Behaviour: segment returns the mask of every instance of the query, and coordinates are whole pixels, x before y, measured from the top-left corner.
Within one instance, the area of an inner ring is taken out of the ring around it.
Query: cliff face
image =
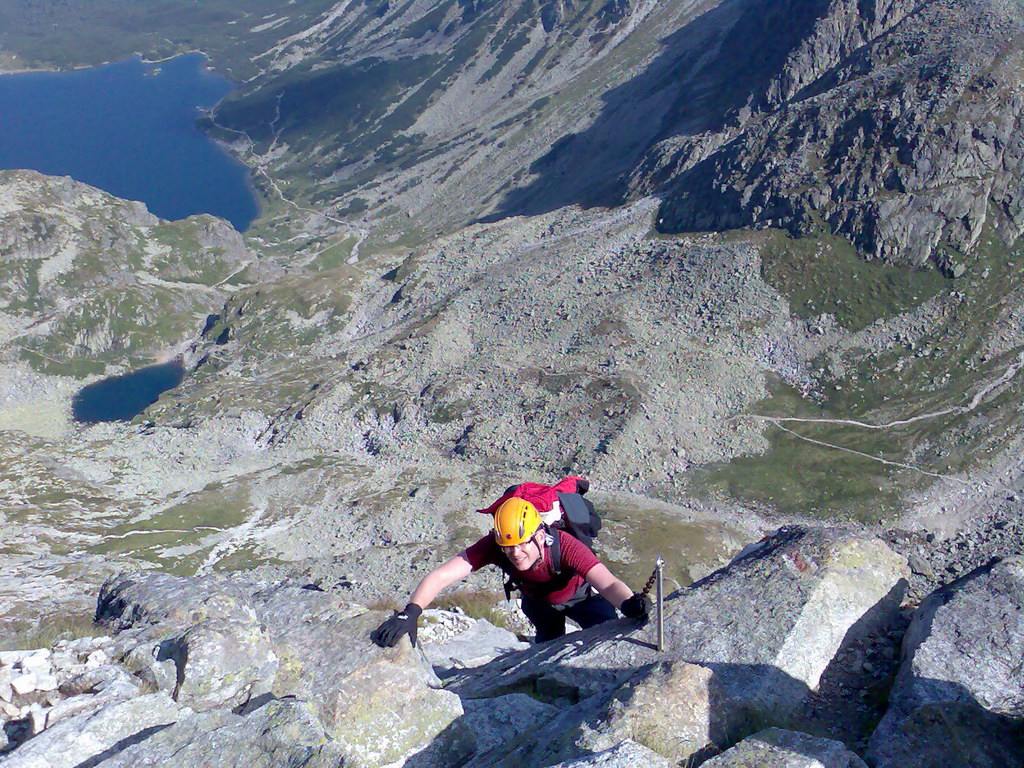
[[[565,3],[411,6],[339,10],[256,57],[266,69],[218,110],[213,130],[231,140],[243,133],[270,172],[294,175],[277,151],[285,148],[314,181],[294,186],[296,193],[381,229],[432,231],[456,227],[475,216],[546,212],[570,203],[617,204],[647,193],[665,197],[660,226],[666,232],[717,231],[747,227],[782,227],[797,235],[823,230],[849,238],[864,256],[909,264],[933,262],[951,274],[974,248],[987,224],[1009,243],[1021,232],[1021,203],[1015,185],[1021,159],[1021,8],[1003,0],[945,0],[920,4],[904,0],[787,0],[731,0],[699,6],[681,3]]]
[[[665,231],[704,231],[756,226],[783,227],[798,235],[823,228],[851,239],[865,256],[920,265],[932,260],[951,273],[974,248],[987,225],[1009,243],[1020,235],[1023,220],[1019,182],[1024,145],[1020,122],[1022,109],[1020,36],[1024,29],[1020,6],[1009,2],[927,2],[923,4],[831,2],[776,76],[718,131],[669,137],[653,147],[642,168],[632,176],[636,189],[652,189],[652,180],[660,180],[667,192],[659,226]]]

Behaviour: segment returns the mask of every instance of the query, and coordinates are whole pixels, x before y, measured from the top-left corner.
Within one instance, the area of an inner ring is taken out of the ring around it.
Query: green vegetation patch
[[[902,444],[893,440],[891,435],[839,426],[828,427],[786,423],[783,428],[766,425],[770,447],[764,454],[738,457],[728,462],[710,464],[697,471],[691,481],[693,490],[712,496],[726,495],[756,506],[769,508],[784,514],[806,514],[828,516],[843,510],[866,521],[897,509],[901,490],[894,482],[894,467],[851,451],[857,451],[893,462],[903,459]],[[807,402],[792,387],[776,381],[773,394],[755,407],[756,412],[797,418],[827,418],[829,413]],[[838,450],[827,445],[842,446],[845,450]]]
[[[991,232],[985,233],[965,276],[955,281],[957,294],[934,312],[925,331],[911,340],[901,335],[886,349],[834,350],[811,362],[817,383],[816,399],[807,398],[779,379],[770,383],[771,396],[751,408],[749,418],[773,417],[780,421],[763,421],[770,445],[766,453],[702,467],[691,476],[691,491],[714,496],[724,494],[785,513],[850,516],[872,521],[899,509],[908,491],[926,486],[942,476],[966,476],[1002,452],[1023,426],[1019,404],[1024,397],[1024,371],[1016,372],[1023,349],[1019,338],[997,355],[987,349],[1005,311],[1016,306],[1024,279],[1024,248],[1004,246]],[[842,296],[838,291],[830,293],[822,280],[818,285],[815,307],[823,295]],[[900,288],[908,301],[921,294],[907,293],[909,282]],[[848,278],[832,275],[837,283]]]
[[[472,618],[485,619],[495,626],[510,629],[507,618],[499,609],[499,605],[504,599],[504,594],[496,590],[459,590],[440,596],[433,607],[444,610],[451,610],[459,609]]]
[[[954,283],[934,269],[896,266],[877,260],[867,261],[858,256],[852,244],[840,237],[823,234],[794,238],[781,231],[771,231],[762,250],[762,277],[788,299],[795,315],[804,319],[826,313],[833,314],[841,325],[851,330],[860,330],[880,318],[896,316],[953,287]]]
[[[87,549],[100,554],[124,554],[156,563],[170,572],[182,575],[193,575],[216,542],[217,535],[243,523],[252,512],[247,490],[242,487],[230,487],[210,486],[182,503],[146,518],[126,520],[103,532],[104,540]]]
[[[36,622],[23,619],[14,619],[5,632],[0,633],[0,651],[21,650],[50,648],[59,640],[69,641],[81,638],[101,636],[108,631],[99,627],[94,623],[92,612],[84,613],[66,613],[62,613],[45,616]]]

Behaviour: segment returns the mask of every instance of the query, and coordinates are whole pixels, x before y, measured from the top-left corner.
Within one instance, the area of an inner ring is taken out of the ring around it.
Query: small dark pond
[[[146,367],[125,375],[110,377],[86,386],[75,395],[72,406],[74,420],[84,423],[94,423],[112,421],[126,421],[131,419],[157,400],[160,394],[179,385],[184,377],[184,368],[180,358],[170,362]]]
[[[209,109],[235,87],[227,79],[205,68],[205,56],[196,52],[151,65],[135,58],[88,70],[69,72],[0,75],[0,169],[33,169],[49,175],[67,175],[126,199],[143,201],[154,214],[173,221],[197,213],[210,213],[228,220],[239,232],[247,228],[259,212],[248,169],[199,130],[195,123],[202,110]]]

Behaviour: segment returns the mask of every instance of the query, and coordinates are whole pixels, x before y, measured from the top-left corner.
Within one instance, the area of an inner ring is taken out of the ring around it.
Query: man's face
[[[538,563],[543,553],[540,537],[544,534],[540,528],[532,538],[518,545],[500,547],[515,569],[521,571],[528,570]]]

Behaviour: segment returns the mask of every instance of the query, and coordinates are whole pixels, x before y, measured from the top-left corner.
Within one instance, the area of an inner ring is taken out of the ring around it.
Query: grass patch
[[[381,599],[369,602],[366,607],[370,610],[377,611],[397,611],[404,607],[404,605],[400,605],[394,598],[381,598]]]
[[[892,512],[899,506],[899,492],[893,481],[893,468],[874,460],[809,442],[798,435],[897,461],[903,456],[881,434],[841,427],[824,428],[793,425],[791,433],[775,427],[768,428],[769,449],[761,455],[739,457],[727,462],[709,464],[697,471],[691,480],[691,487],[702,495],[718,496],[726,495],[756,506],[766,506],[786,514],[806,514],[826,516],[841,508],[858,518],[874,518],[881,512]],[[775,382],[773,394],[755,408],[758,412],[807,418],[822,417],[823,411],[815,409],[794,390],[781,382]]]
[[[435,600],[433,607],[448,611],[459,609],[472,618],[479,619],[485,619],[495,626],[507,629],[511,629],[505,616],[498,608],[498,604],[504,600],[504,593],[494,590],[461,590],[441,596]]]
[[[943,280],[957,289],[960,297],[934,316],[928,329],[912,342],[895,342],[888,349],[831,351],[811,364],[817,372],[819,401],[812,402],[781,381],[771,383],[771,396],[749,409],[764,416],[858,421],[875,425],[923,417],[916,421],[875,430],[851,424],[791,422],[764,426],[770,445],[766,453],[702,467],[691,476],[690,491],[713,496],[727,495],[789,514],[854,517],[873,521],[901,508],[906,493],[934,482],[936,476],[967,474],[1002,452],[1023,426],[1018,404],[1024,396],[1024,371],[980,400],[972,411],[965,408],[979,392],[1004,375],[1016,360],[1020,345],[993,356],[987,346],[1000,327],[1000,317],[1018,300],[1016,291],[1024,282],[1024,251],[1018,246],[1008,248],[988,231],[974,254],[967,274],[953,282]],[[900,295],[909,300],[921,299],[906,282]],[[829,273],[838,286],[852,278]],[[818,309],[824,293],[818,292],[814,301]],[[890,302],[885,311],[896,311],[898,305]]]
[[[789,300],[793,313],[805,319],[825,313],[833,314],[841,325],[851,330],[860,330],[879,318],[896,316],[953,287],[954,283],[935,269],[896,266],[876,260],[866,261],[858,256],[853,245],[843,238],[824,234],[795,238],[776,230],[767,234],[767,240],[762,249],[762,277]]]
[[[44,617],[35,623],[16,622],[13,629],[0,636],[0,651],[17,650],[32,650],[52,647],[57,641],[99,636],[107,634],[94,623],[92,614],[58,614]]]
[[[312,271],[320,272],[343,267],[351,255],[357,241],[354,235],[345,235],[339,242],[321,251],[306,267]]]

